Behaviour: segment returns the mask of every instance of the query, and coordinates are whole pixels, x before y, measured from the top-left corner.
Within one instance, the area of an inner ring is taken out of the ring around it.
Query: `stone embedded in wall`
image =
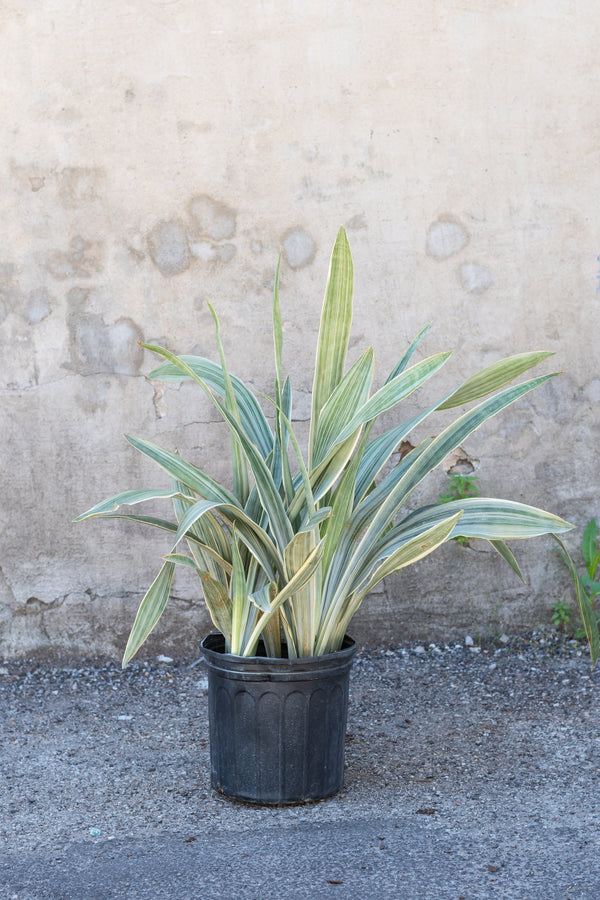
[[[459,447],[448,455],[443,462],[443,467],[447,474],[452,475],[468,475],[474,472],[479,463],[479,460],[470,456],[464,448]]]
[[[165,390],[164,385],[154,384],[153,403],[156,418],[159,419],[166,417],[168,413],[167,404],[165,398]]]
[[[482,294],[490,287],[493,282],[492,276],[487,268],[481,265],[473,263],[466,263],[460,266],[459,272],[459,276],[462,287],[468,292],[478,294]]]
[[[302,228],[298,226],[290,229],[286,232],[282,240],[283,249],[286,260],[289,266],[294,269],[305,267],[313,261],[316,251],[316,244],[310,235]]]
[[[178,274],[186,270],[190,264],[190,253],[187,236],[182,223],[178,220],[161,221],[152,229],[148,236],[148,246],[150,255],[154,263],[163,275],[170,276]]]
[[[216,241],[228,240],[234,236],[236,229],[236,212],[231,208],[207,195],[200,195],[191,199],[188,207],[190,215],[201,234],[207,236]]]
[[[437,260],[444,260],[460,252],[469,243],[469,234],[459,220],[447,214],[438,218],[429,228],[426,241],[426,251],[428,255]]]

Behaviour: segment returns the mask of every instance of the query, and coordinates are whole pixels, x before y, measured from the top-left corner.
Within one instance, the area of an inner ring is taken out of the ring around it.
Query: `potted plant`
[[[158,574],[141,603],[124,653],[123,666],[132,658],[156,624],[167,603],[176,565],[197,570],[208,610],[218,633],[201,642],[209,671],[212,784],[232,796],[256,802],[293,802],[329,795],[341,788],[349,671],[355,644],[346,634],[353,616],[373,588],[385,577],[421,559],[454,537],[487,539],[521,578],[519,567],[505,540],[564,532],[573,527],[557,516],[514,501],[475,497],[403,512],[408,498],[425,477],[485,421],[553,376],[548,373],[514,385],[514,379],[552,354],[541,351],[521,354],[491,364],[414,416],[375,433],[374,426],[384,412],[394,409],[444,365],[451,353],[443,352],[410,364],[427,327],[417,335],[380,388],[372,392],[375,359],[370,347],[345,371],[352,317],[353,265],[345,230],[340,229],[332,252],[318,336],[307,452],[303,452],[292,426],[292,388],[282,371],[282,329],[277,270],[273,298],[275,389],[271,402],[272,426],[253,393],[228,370],[216,315],[213,310],[220,364],[201,357],[177,356],[160,346],[142,345],[164,359],[149,377],[171,383],[191,378],[206,393],[224,420],[231,438],[232,486],[226,488],[174,452],[133,436],[126,439],[170,475],[170,488],[126,491],[102,502],[78,517],[125,518],[171,531],[171,545]],[[388,468],[398,445],[433,413],[466,406],[470,408]],[[172,501],[174,520],[123,513],[119,507],[157,499]],[[189,553],[178,551],[184,539]]]

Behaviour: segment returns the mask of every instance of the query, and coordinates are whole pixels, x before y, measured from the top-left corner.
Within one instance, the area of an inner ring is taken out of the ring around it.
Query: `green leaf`
[[[226,652],[231,652],[231,623],[232,615],[231,602],[226,589],[222,583],[214,578],[206,571],[199,571],[205,602],[212,621],[215,626],[225,637]]]
[[[554,354],[552,352],[538,351],[520,354],[495,362],[467,380],[447,399],[439,405],[438,409],[443,410],[455,408],[487,395],[509,383],[525,371],[537,365]]]
[[[230,492],[218,484],[211,478],[203,472],[185,461],[178,455],[160,447],[148,441],[125,435],[130,444],[154,461],[174,478],[186,485],[205,499],[226,503],[241,508],[237,498]]]
[[[577,571],[564,543],[558,536],[552,535],[562,550],[563,557],[569,569],[576,590],[576,594],[581,618],[589,645],[592,667],[596,665],[598,659],[600,644],[597,622],[591,602],[584,589]]]
[[[524,584],[526,583],[517,561],[509,547],[502,541],[498,540],[491,540],[490,544],[502,557],[510,566]]]
[[[315,438],[312,465],[314,469],[322,462],[334,447],[355,432],[362,425],[361,420],[350,429],[348,422],[354,422],[356,410],[363,407],[369,395],[374,373],[374,356],[372,348],[368,348],[359,358],[338,383],[321,410]]]
[[[600,562],[600,551],[598,551],[593,557],[588,565],[588,569],[589,575],[594,580],[596,573],[597,569]]]
[[[421,330],[405,352],[388,377],[387,382],[391,381],[398,375],[402,373],[405,369],[424,336],[429,330],[431,326],[428,324]]]
[[[237,435],[231,431],[231,442],[234,494],[243,506],[248,498],[250,488],[244,454]],[[208,303],[215,324],[217,344],[220,356],[225,388],[225,406],[230,415],[240,424],[240,416],[230,375],[227,368],[224,349],[220,335],[220,324],[214,308]]]
[[[282,604],[303,587],[315,574],[321,562],[325,543],[321,541],[314,549],[301,567],[271,600],[271,612],[258,622],[242,654],[247,656],[251,656],[263,628],[274,614],[278,611]]]
[[[181,565],[185,567],[193,569],[194,571],[198,571],[198,568],[196,564],[193,559],[184,554],[169,554],[163,557],[163,559],[168,562]]]
[[[159,499],[171,499],[177,497],[185,499],[179,490],[165,490],[147,489],[145,490],[131,490],[120,493],[104,500],[97,504],[89,510],[76,517],[73,521],[78,522],[93,516],[101,516],[116,511],[121,505],[132,505],[143,502]]]
[[[338,623],[347,605],[348,594],[355,594],[354,607],[358,608],[362,599],[379,583],[390,574],[418,561],[432,552],[448,539],[462,513],[458,512],[433,526],[389,553],[387,547],[383,546],[369,561],[365,560],[356,581],[347,592],[340,592],[327,610],[320,627],[315,650],[315,656],[331,651],[339,639]],[[373,566],[379,559],[383,559],[382,564],[373,570]]]
[[[589,573],[593,578],[593,574],[588,570],[596,553],[597,524],[593,517],[588,523],[584,531],[582,542],[582,553]]]
[[[353,263],[345,230],[340,227],[330,259],[328,276],[319,329],[312,395],[312,408],[309,441],[309,469],[312,468],[313,454],[318,431],[321,410],[343,376],[352,322],[353,282]]]
[[[200,378],[221,397],[225,397],[225,380],[221,367],[210,360],[195,356],[176,356],[172,354],[170,359],[151,371],[148,377],[168,383],[173,383]],[[268,423],[255,396],[238,377],[231,375],[231,381],[239,410],[242,426],[260,450],[265,459],[268,455],[273,445],[273,436]],[[153,345],[142,345],[155,352]]]
[[[230,521],[235,526],[238,536],[244,543],[263,568],[266,573],[283,572],[283,557],[279,554],[275,545],[267,532],[237,507],[229,504],[219,504],[218,509],[222,516]],[[181,519],[174,542],[175,547],[183,536],[190,537],[190,530],[195,523],[216,505],[206,501],[199,501],[188,509],[187,513]]]
[[[245,569],[240,555],[237,537],[235,530],[232,539],[232,556],[233,568],[231,586],[231,600],[232,604],[231,629],[232,633],[231,644],[231,653],[240,654],[242,639],[249,600]]]
[[[165,562],[140,604],[134,623],[129,636],[122,663],[123,669],[133,657],[156,625],[168,601],[175,568],[174,562]]]
[[[572,529],[572,525],[556,515],[522,503],[494,498],[473,497],[450,501],[442,505],[424,507],[409,515],[393,529],[393,534],[403,535],[403,539],[431,526],[460,510],[464,512],[451,537],[481,538],[491,541],[499,541],[529,538],[551,533],[562,533]]]
[[[384,412],[398,404],[426,381],[445,364],[451,353],[441,353],[427,359],[396,376],[393,380],[389,381],[379,390],[360,408],[355,413],[340,430],[338,437],[339,443],[349,436],[362,424],[375,419]]]
[[[270,601],[273,593],[272,587],[273,583],[267,583],[256,591],[249,595],[249,598],[261,612],[268,613],[271,611],[271,605]]]
[[[595,597],[600,591],[600,582],[596,582],[591,579],[586,573],[581,578],[583,584],[587,592],[590,597]]]

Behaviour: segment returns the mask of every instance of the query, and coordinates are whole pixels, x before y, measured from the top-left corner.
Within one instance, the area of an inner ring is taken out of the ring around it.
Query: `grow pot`
[[[209,634],[201,644],[208,671],[209,724],[212,787],[230,797],[252,803],[272,805],[310,801],[331,796],[342,788],[344,776],[344,751],[348,701],[349,675],[356,648],[354,640],[346,635],[341,650],[324,656],[293,659],[267,657],[261,643],[255,657],[242,657],[226,653],[223,634]]]

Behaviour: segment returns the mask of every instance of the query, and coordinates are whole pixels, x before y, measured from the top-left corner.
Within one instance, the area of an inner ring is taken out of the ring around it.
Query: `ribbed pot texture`
[[[346,635],[341,651],[323,656],[290,660],[269,658],[263,655],[246,658],[224,653],[224,637],[220,634],[210,634],[201,643],[208,671],[209,724],[212,786],[230,797],[248,802],[270,805],[302,802],[327,797],[341,790],[344,778],[344,751],[348,703],[349,674],[356,649],[354,640]]]

